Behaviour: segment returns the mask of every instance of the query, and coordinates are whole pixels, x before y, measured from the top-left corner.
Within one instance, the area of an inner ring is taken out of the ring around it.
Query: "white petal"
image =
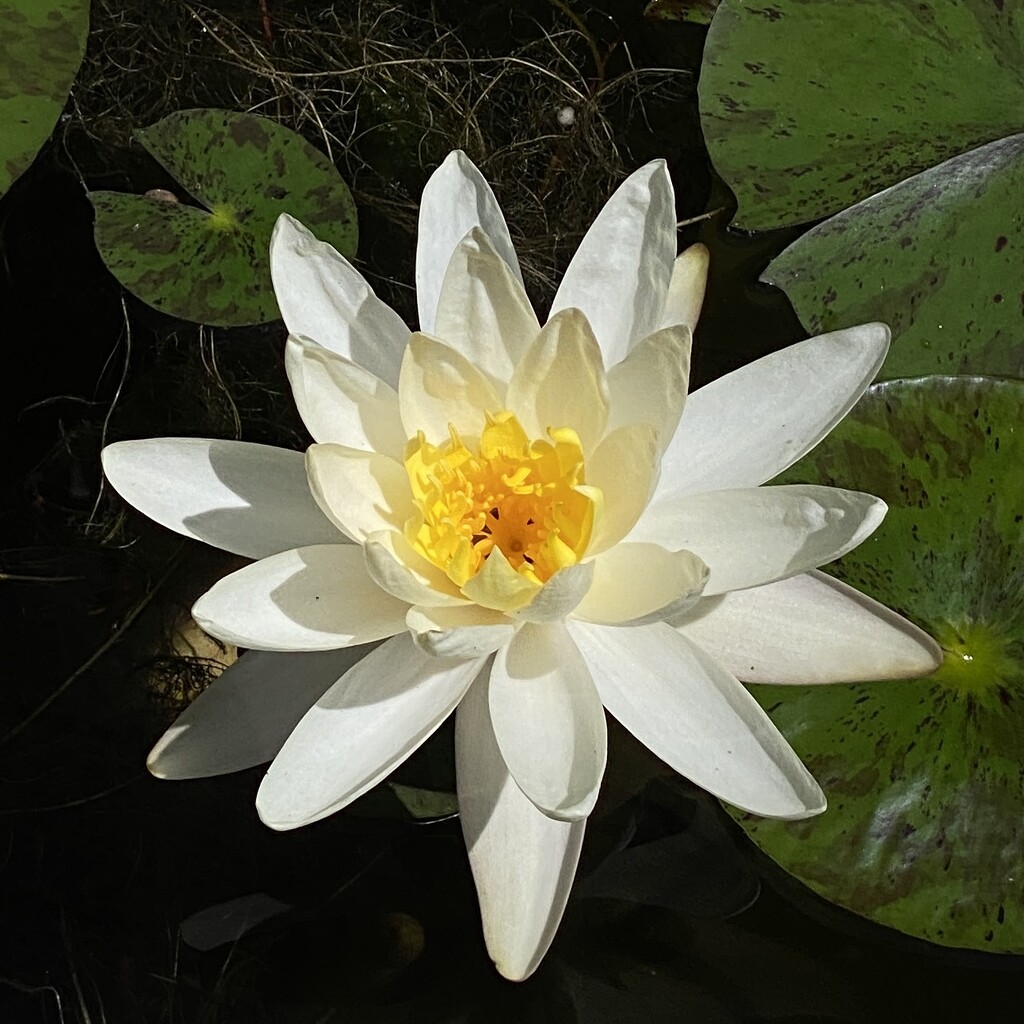
[[[415,511],[408,476],[404,466],[388,456],[330,444],[318,444],[310,447],[306,454],[306,469],[311,493],[322,511],[340,530],[361,544],[369,534],[384,530],[401,532],[405,523]]]
[[[102,451],[103,470],[115,490],[133,506],[166,528],[237,554],[257,558],[298,546],[343,542],[347,540],[321,512],[308,489],[302,453],[253,443],[192,438],[162,438],[114,443]]]
[[[813,338],[759,359],[690,394],[679,426],[665,454],[656,500],[672,495],[760,485],[784,470],[812,448],[845,416],[873,379],[887,354],[890,332],[884,324],[868,324]]]
[[[403,535],[393,531],[381,531],[368,535],[364,548],[368,572],[377,585],[400,600],[409,604],[424,604],[430,606],[456,606],[469,604],[457,588],[443,572],[416,552]]]
[[[399,397],[402,420],[407,436],[414,437],[421,430],[430,442],[437,444],[448,439],[450,425],[463,437],[479,437],[485,425],[487,412],[498,413],[503,407],[503,403],[485,376],[463,356],[438,340],[417,333],[412,336],[403,361],[399,389]]]
[[[586,821],[564,822],[547,817],[524,795],[508,773],[493,733],[488,704],[488,682],[483,673],[463,700],[456,714],[456,757],[460,818],[479,900],[487,949],[501,975],[510,980],[522,980],[533,974],[551,944],[563,914],[577,866]]]
[[[270,246],[271,275],[279,308],[290,333],[309,338],[366,369],[393,387],[397,387],[401,358],[411,332],[396,312],[376,297],[369,285],[353,266],[331,246],[317,240],[301,223],[283,214],[276,223]]]
[[[308,431],[317,442],[330,442],[366,451],[377,451],[397,459],[402,459],[406,438],[401,423],[397,391],[365,369],[310,340],[292,335],[286,345],[285,364],[298,410]]]
[[[261,820],[273,829],[286,830],[308,824],[338,811],[378,783],[423,743],[454,709],[480,668],[481,660],[456,661],[434,658],[420,651],[406,633],[374,650],[327,691],[303,717],[281,749],[260,786],[256,803]]]
[[[660,325],[666,327],[685,324],[693,332],[698,322],[705,294],[709,263],[709,252],[705,246],[699,243],[690,246],[675,259]]]
[[[539,623],[556,621],[564,618],[576,608],[591,587],[594,573],[593,561],[569,566],[556,571],[543,585],[527,606],[509,613],[518,621]]]
[[[525,351],[510,383],[506,399],[507,407],[516,413],[527,435],[533,438],[545,438],[549,428],[571,427],[579,436],[585,453],[591,452],[603,435],[608,416],[608,386],[600,349],[585,316],[578,309],[566,309],[552,317]]]
[[[407,615],[406,623],[417,646],[432,656],[448,658],[463,658],[480,657],[491,653],[511,640],[517,628],[517,624],[499,612],[473,605],[465,605],[458,607],[411,607]]]
[[[630,532],[647,506],[657,480],[658,466],[657,437],[653,428],[646,424],[632,424],[617,429],[606,436],[586,464],[586,484],[602,491],[603,500],[588,555],[598,554],[616,544]]]
[[[666,623],[623,629],[572,621],[567,625],[586,661],[607,710],[667,764],[709,792],[742,809],[768,817],[797,820],[822,812],[826,802],[818,785],[763,710],[736,678]]]
[[[573,613],[573,617],[596,623],[624,626],[635,626],[663,620],[693,606],[706,586],[710,570],[701,559],[688,550],[670,551],[656,544],[640,543],[621,543],[595,558],[594,579],[590,589]]]
[[[489,705],[494,733],[507,768],[524,794],[548,816],[568,821],[586,818],[594,808],[605,767],[607,748],[606,724],[603,707],[587,667],[563,624],[526,625],[507,646],[496,652],[489,683]]]
[[[184,779],[208,777],[242,770],[272,760],[300,719],[334,682],[371,651],[373,646],[361,645],[338,650],[310,653],[248,651],[187,707],[152,749],[146,762],[150,772],[161,779]]]
[[[457,351],[484,373],[500,395],[503,391],[524,351],[540,331],[540,325],[526,295],[520,277],[512,272],[480,228],[474,228],[458,245],[447,268],[439,300],[433,333]]]
[[[663,451],[674,435],[685,405],[690,365],[692,335],[689,327],[682,325],[664,329],[640,341],[625,358],[611,369],[608,375],[609,407],[610,414],[606,430],[610,432],[625,424],[642,423],[650,425],[657,433],[659,449]]]
[[[435,317],[446,271],[455,249],[472,228],[480,227],[487,236],[493,247],[521,283],[522,277],[518,262],[503,215],[491,189],[479,171],[462,151],[453,151],[431,176],[424,189],[420,206],[416,258],[416,287],[420,329],[429,333],[435,330]]]
[[[789,485],[708,492],[652,504],[633,530],[630,539],[693,550],[712,571],[704,593],[705,597],[767,583],[815,568],[842,556],[865,540],[881,523],[888,506],[870,494],[814,485]]]
[[[258,650],[299,651],[329,650],[382,639],[403,630],[408,605],[381,590],[368,574],[361,548],[349,545],[326,545],[296,549],[265,558],[224,577],[196,602],[191,614],[205,631],[223,641]]]
[[[551,313],[576,306],[587,316],[600,344],[608,368],[620,361],[634,344],[660,328],[676,247],[675,206],[672,184],[665,163],[658,159],[637,170],[619,187],[596,218],[569,265],[554,299]]]
[[[738,677],[750,683],[814,684],[908,678],[929,675],[942,661],[942,650],[927,634],[896,613],[836,579],[815,571],[749,590],[738,591],[702,601],[672,624]]]

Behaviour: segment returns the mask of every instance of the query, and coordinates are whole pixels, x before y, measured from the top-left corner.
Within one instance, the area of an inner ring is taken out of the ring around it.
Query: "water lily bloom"
[[[337,812],[383,779],[429,737],[457,706],[455,737],[460,814],[491,956],[503,976],[520,980],[535,970],[559,926],[606,763],[606,709],[667,764],[723,800],[760,815],[797,820],[825,809],[821,789],[740,681],[818,683],[927,674],[939,663],[935,643],[901,617],[815,570],[862,542],[881,521],[886,506],[871,495],[818,486],[761,486],[815,445],[846,413],[873,378],[887,351],[889,330],[875,323],[811,339],[759,360],[687,396],[691,334],[703,297],[708,253],[698,245],[676,257],[675,200],[665,163],[656,160],[631,175],[603,208],[571,262],[543,326],[528,301],[508,229],[490,188],[465,154],[453,153],[432,176],[422,198],[416,268],[420,330],[413,333],[342,256],[287,216],[278,222],[270,248],[273,283],[288,330],[287,371],[300,413],[315,442],[305,454],[252,444],[192,438],[114,443],[103,452],[106,477],[131,504],[170,529],[258,560],[216,583],[195,605],[193,616],[212,635],[250,650],[181,716],[150,754],[150,770],[169,779],[206,776],[273,760],[256,797],[259,815],[273,829],[292,829]]]

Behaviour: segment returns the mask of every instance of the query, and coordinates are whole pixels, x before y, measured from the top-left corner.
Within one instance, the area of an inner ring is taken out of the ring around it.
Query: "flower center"
[[[418,512],[406,525],[406,536],[415,549],[443,571],[460,587],[476,574],[493,551],[498,548],[513,569],[534,583],[542,584],[559,569],[577,563],[585,552],[594,526],[595,490],[585,487],[583,453],[578,435],[569,427],[547,429],[550,440],[530,440],[513,412],[503,411],[488,418],[476,449],[469,448],[450,425],[450,439],[439,447],[428,443],[421,431],[407,443],[404,460]]]

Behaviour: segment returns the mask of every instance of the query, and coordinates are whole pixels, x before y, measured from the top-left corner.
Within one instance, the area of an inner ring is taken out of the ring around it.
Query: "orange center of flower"
[[[488,418],[476,448],[467,445],[450,425],[450,439],[438,447],[429,443],[421,431],[407,443],[404,460],[418,513],[406,525],[406,537],[416,550],[448,575],[460,587],[473,577],[495,549],[499,549],[513,569],[536,584],[543,584],[559,569],[577,563],[585,552],[594,525],[596,490],[585,487],[583,454],[578,435],[570,428],[548,428],[549,440],[530,440],[514,414],[506,410]]]

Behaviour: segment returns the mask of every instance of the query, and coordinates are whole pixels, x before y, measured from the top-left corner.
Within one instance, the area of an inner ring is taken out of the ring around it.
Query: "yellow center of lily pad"
[[[582,558],[591,537],[600,491],[585,486],[584,459],[579,437],[570,427],[548,428],[548,440],[530,440],[512,411],[486,416],[486,424],[477,444],[467,444],[450,425],[450,439],[438,447],[428,442],[421,431],[407,443],[404,460],[418,513],[406,525],[406,537],[417,551],[442,570],[460,587],[476,575],[497,548],[515,571],[534,584],[543,584],[559,569],[576,564]]]
[[[238,226],[238,221],[233,207],[226,203],[220,203],[212,207],[208,220],[208,226],[215,231],[234,231]]]
[[[971,622],[954,626],[948,623],[936,629],[936,638],[944,649],[944,660],[933,677],[946,686],[963,694],[979,697],[997,693],[1005,684],[1015,682],[1021,675],[1022,667],[1009,651],[1006,639],[993,626],[982,623]]]

